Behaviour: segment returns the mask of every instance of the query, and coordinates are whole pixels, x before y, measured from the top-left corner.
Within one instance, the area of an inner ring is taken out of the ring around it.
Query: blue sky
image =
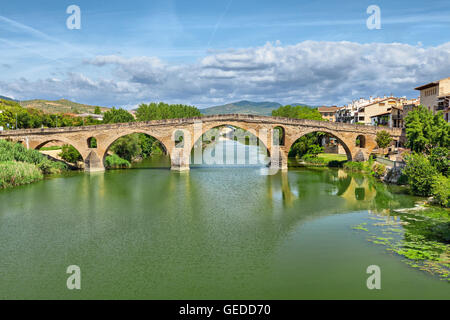
[[[363,96],[391,94],[412,97],[417,95],[413,88],[423,83],[450,76],[450,1],[268,1],[264,0],[182,1],[3,1],[0,8],[0,94],[20,99],[54,99],[65,98],[84,103],[131,107],[142,102],[161,101],[172,103],[186,103],[204,107],[244,99],[259,101],[298,102],[317,104],[340,105]],[[81,30],[69,30],[66,26],[66,8],[73,3],[81,8]],[[375,4],[381,8],[381,30],[369,30],[366,25],[368,6]]]

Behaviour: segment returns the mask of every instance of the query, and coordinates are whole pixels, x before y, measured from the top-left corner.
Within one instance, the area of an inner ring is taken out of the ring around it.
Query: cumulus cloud
[[[163,101],[208,106],[240,99],[263,101],[271,100],[283,103],[302,102],[316,105],[321,104],[338,105],[363,96],[391,94],[398,95],[417,95],[412,88],[427,82],[450,76],[450,43],[428,48],[398,43],[377,43],[363,44],[352,42],[328,42],[307,41],[292,45],[284,46],[268,43],[263,46],[210,53],[195,63],[183,64],[168,63],[156,57],[134,57],[128,58],[116,55],[100,56],[84,61],[85,70],[81,69],[78,73],[68,72],[60,78],[34,80],[20,79],[10,82],[0,81],[0,90],[4,93],[24,98],[53,97],[59,96],[94,104],[111,105],[132,105],[140,102]]]

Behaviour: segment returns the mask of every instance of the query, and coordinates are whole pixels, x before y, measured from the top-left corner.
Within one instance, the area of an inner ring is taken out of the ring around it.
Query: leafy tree
[[[435,201],[442,206],[446,207],[450,207],[450,179],[446,177],[441,174],[437,174],[439,175],[434,176],[432,180],[433,180],[432,185],[432,194],[434,198]]]
[[[430,162],[439,172],[448,177],[450,172],[450,151],[448,148],[438,147],[437,148],[433,148],[429,157]]]
[[[430,153],[433,148],[440,147],[449,148],[450,144],[450,125],[444,120],[441,112],[436,113],[435,115],[425,107],[420,106],[408,113],[408,114],[405,120],[407,142],[406,146],[415,152],[419,152]]]
[[[422,154],[416,153],[408,155],[405,158],[406,165],[403,172],[408,178],[409,185],[413,194],[421,196],[430,196],[432,192],[433,177],[437,175],[437,171],[435,167],[431,164],[428,158]]]
[[[306,155],[318,156],[316,155],[323,152],[323,147],[320,146],[320,139],[326,134],[319,132],[315,133],[311,133],[303,136],[294,143],[289,153],[289,157],[303,157]]]
[[[319,109],[302,106],[294,106],[286,105],[288,106],[283,106],[277,109],[272,111],[272,116],[292,118],[299,119],[303,119],[318,120],[325,121],[322,117],[318,110]]]
[[[139,135],[135,134],[131,134],[120,138],[114,142],[110,149],[110,150],[116,154],[120,157],[130,162],[134,159],[142,154],[142,149],[140,143]]]
[[[63,145],[61,153],[59,153],[59,156],[64,160],[70,163],[75,163],[79,161],[82,161],[82,157],[78,150],[76,149],[71,145]]]
[[[134,122],[135,120],[132,114],[131,114],[127,111],[126,110],[121,108],[117,109],[114,106],[112,109],[104,113],[103,122],[107,124],[110,123],[121,123]]]
[[[101,110],[100,107],[96,106],[94,112],[94,114],[100,115],[101,114]]]
[[[193,106],[181,105],[182,104],[171,105],[161,102],[159,103],[141,104],[138,108],[136,112],[136,117],[138,121],[146,121],[167,119],[180,118],[185,118],[200,117],[201,113],[199,109]]]
[[[377,142],[379,148],[383,149],[383,150],[391,144],[393,140],[389,133],[386,131],[385,130],[377,132],[376,138],[376,142]]]

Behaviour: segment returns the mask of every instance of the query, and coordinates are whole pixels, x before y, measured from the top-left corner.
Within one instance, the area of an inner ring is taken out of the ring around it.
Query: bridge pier
[[[190,157],[182,153],[175,153],[171,155],[171,170],[176,171],[182,172],[183,171],[189,171],[190,169]]]
[[[94,150],[91,150],[88,155],[85,159],[84,161],[85,165],[85,171],[88,172],[101,172],[105,171],[105,168],[103,162]]]
[[[286,171],[288,170],[288,152],[287,152],[282,149],[277,149],[279,150],[273,150],[271,153],[270,164],[270,168],[272,169]]]

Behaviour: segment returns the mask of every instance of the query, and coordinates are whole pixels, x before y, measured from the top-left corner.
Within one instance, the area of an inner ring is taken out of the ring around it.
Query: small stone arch
[[[286,138],[285,128],[281,126],[276,126],[273,130],[273,134],[274,133],[272,144],[278,143],[276,144],[280,146],[285,146],[285,142]],[[278,141],[275,141],[276,138],[278,138]],[[276,132],[278,133],[275,133]]]
[[[185,133],[181,130],[176,130],[174,133],[174,138],[175,148],[179,149],[183,149],[185,144]]]
[[[89,137],[87,140],[87,148],[92,149],[96,149],[98,145],[97,140],[95,137]]]
[[[366,137],[363,135],[358,135],[355,141],[355,146],[361,148],[366,148]]]

